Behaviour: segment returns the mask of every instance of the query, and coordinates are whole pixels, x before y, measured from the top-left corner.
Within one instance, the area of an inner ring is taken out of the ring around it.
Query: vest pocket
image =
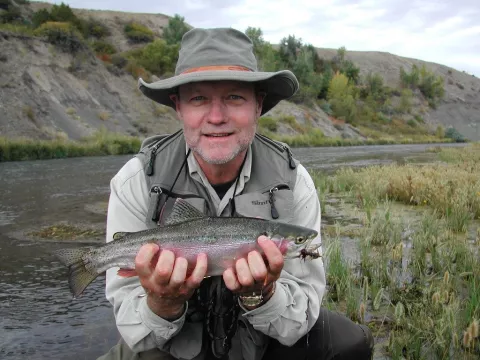
[[[286,184],[279,184],[264,192],[255,192],[238,195],[234,198],[236,211],[239,215],[247,217],[258,217],[270,220],[276,220],[288,223],[293,220],[293,192]]]
[[[200,196],[193,194],[180,194],[172,192],[158,185],[152,185],[150,192],[150,196],[149,207],[146,220],[148,222],[153,222],[157,225],[163,225],[165,221],[168,217],[177,198],[181,198],[192,205],[205,215],[207,212],[207,202]]]

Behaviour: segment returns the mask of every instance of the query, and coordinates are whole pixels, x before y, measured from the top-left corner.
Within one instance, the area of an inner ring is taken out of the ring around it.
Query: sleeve
[[[294,259],[286,260],[281,275],[276,284],[276,290],[272,297],[263,305],[251,311],[246,311],[244,315],[255,329],[277,340],[284,345],[290,346],[294,344],[310,330],[318,319],[321,303],[324,295],[326,284],[325,272],[322,257],[314,260],[308,260]],[[321,243],[320,227],[321,223],[321,209],[315,186],[312,179],[305,168],[300,163],[297,170],[297,177],[294,192],[294,216],[293,223],[317,230],[319,235],[312,243]]]
[[[166,346],[167,342],[181,330],[183,326],[187,309],[180,318],[172,322],[164,320],[151,311],[147,304],[144,290],[139,282],[138,277],[124,278],[117,275],[118,268],[110,268],[106,274],[106,297],[113,306],[116,325],[119,332],[132,351],[139,352],[155,348],[167,351]],[[145,230],[147,227],[144,221],[148,208],[148,191],[144,172],[139,159],[133,158],[111,179],[106,230],[106,242],[112,241],[114,232],[133,232]]]

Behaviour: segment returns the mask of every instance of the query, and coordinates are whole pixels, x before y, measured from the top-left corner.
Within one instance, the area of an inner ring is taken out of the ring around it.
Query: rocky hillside
[[[112,131],[140,136],[177,130],[180,125],[171,109],[154,103],[140,94],[136,79],[132,74],[105,63],[87,46],[73,54],[53,45],[44,38],[10,28],[0,28],[0,136],[15,137],[23,136],[41,139],[60,137],[79,139],[102,127]],[[412,107],[422,113],[423,118],[433,131],[438,124],[453,126],[466,137],[473,140],[480,140],[480,131],[476,127],[480,122],[480,79],[444,66],[377,52],[360,52],[346,51],[346,58],[352,60],[360,69],[362,75],[374,70],[383,77],[387,86],[398,88],[400,66],[408,70],[413,64],[426,65],[428,69],[445,77],[445,96],[434,110],[430,108],[420,92],[415,92]],[[160,14],[145,14],[73,9],[76,16],[83,19],[94,19],[107,26],[110,34],[103,39],[114,45],[117,51],[126,51],[141,46],[128,41],[124,31],[125,25],[133,21],[152,30],[155,38],[160,37],[170,18]],[[307,123],[321,129],[327,137],[365,138],[361,131],[347,124],[338,125],[338,121],[325,113],[318,105],[307,106],[284,102],[268,116],[293,115],[300,124]],[[50,9],[53,5],[34,2],[24,6],[22,11],[32,13],[43,8]],[[336,55],[336,49],[318,49],[319,56],[329,59]],[[285,134],[295,134],[295,127],[286,125],[279,127],[278,131]]]

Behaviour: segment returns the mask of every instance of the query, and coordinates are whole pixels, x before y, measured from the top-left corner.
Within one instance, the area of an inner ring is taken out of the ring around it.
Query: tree
[[[184,22],[184,18],[177,14],[172,18],[170,18],[167,27],[163,31],[163,37],[168,45],[180,44],[182,40],[184,34],[190,30],[190,27]]]
[[[288,68],[292,69],[297,58],[298,52],[302,49],[303,45],[301,39],[297,39],[294,35],[290,35],[286,38],[283,38],[280,43],[280,48],[279,50],[281,58]]]
[[[332,79],[329,86],[327,98],[331,105],[334,117],[343,118],[347,122],[351,123],[355,121],[357,111],[356,106],[354,87],[350,82],[346,75],[337,72]]]

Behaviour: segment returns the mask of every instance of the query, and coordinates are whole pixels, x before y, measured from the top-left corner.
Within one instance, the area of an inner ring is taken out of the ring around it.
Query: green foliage
[[[453,127],[449,127],[445,132],[445,137],[448,138],[449,138],[456,142],[464,142],[466,141],[465,137],[454,128]]]
[[[410,113],[411,111],[412,106],[411,102],[413,97],[413,92],[409,89],[403,89],[401,94],[400,103],[398,108],[398,112],[399,111],[403,113]]]
[[[91,45],[94,51],[98,54],[107,54],[111,55],[117,52],[116,48],[111,44],[105,41],[100,40],[96,40]]]
[[[383,100],[385,94],[384,81],[383,77],[379,74],[369,72],[365,78],[364,86],[360,93],[362,98],[366,98],[370,95],[375,101],[379,100]]]
[[[101,39],[110,35],[111,35],[111,33],[108,27],[103,23],[99,21],[92,18],[90,18],[86,21],[82,20],[83,26],[83,33],[85,38],[93,37],[99,39]]]
[[[29,139],[8,139],[0,136],[0,162],[9,161],[15,161],[45,159],[62,158],[82,156],[98,156],[111,155],[132,154],[137,153],[141,143],[141,139],[120,134],[107,132],[104,128],[99,130],[93,135],[78,142],[60,139],[47,141],[37,141]]]
[[[167,44],[170,45],[180,44],[183,36],[190,29],[184,21],[184,17],[182,17],[177,14],[172,18],[170,18],[167,27],[163,31],[163,37]]]
[[[0,23],[3,24],[19,22],[23,21],[22,20],[22,18],[21,13],[19,8],[10,3],[4,3],[4,7],[2,7],[6,10],[0,13]]]
[[[343,119],[348,122],[351,123],[355,121],[357,110],[353,86],[344,74],[337,73],[332,80],[329,87],[327,98],[332,108],[334,116],[340,119]]]
[[[437,76],[432,72],[426,69],[424,64],[420,70],[416,65],[413,65],[410,73],[406,72],[401,66],[400,71],[400,82],[403,87],[413,89],[411,90],[419,89],[428,100],[431,107],[435,108],[437,101],[443,97],[445,92],[444,87],[444,80],[442,76]]]
[[[137,23],[133,22],[125,25],[124,30],[125,34],[129,40],[135,43],[149,42],[153,41],[154,37],[153,31],[147,27]]]
[[[37,28],[43,24],[51,20],[50,14],[48,10],[46,9],[41,9],[33,14],[32,17],[32,24],[34,28]]]
[[[260,128],[265,129],[269,131],[276,132],[278,128],[278,124],[277,120],[271,117],[265,116],[263,116],[258,119],[258,124]]]
[[[157,75],[161,75],[174,72],[176,63],[178,59],[179,48],[179,44],[169,45],[162,39],[156,39],[155,41],[145,46],[142,51],[139,57],[137,58],[139,65],[143,66],[146,70]]]
[[[440,138],[444,138],[445,136],[445,130],[443,126],[439,125],[438,124],[435,135]]]
[[[63,50],[69,52],[74,53],[81,49],[85,47],[82,35],[80,33],[71,23],[63,22],[49,22],[42,24],[39,28],[34,31],[34,34],[38,36],[44,36],[48,39],[46,40]]]
[[[123,68],[127,65],[128,61],[128,59],[122,55],[120,54],[113,54],[115,55],[111,56],[111,63],[115,66],[119,68]]]

